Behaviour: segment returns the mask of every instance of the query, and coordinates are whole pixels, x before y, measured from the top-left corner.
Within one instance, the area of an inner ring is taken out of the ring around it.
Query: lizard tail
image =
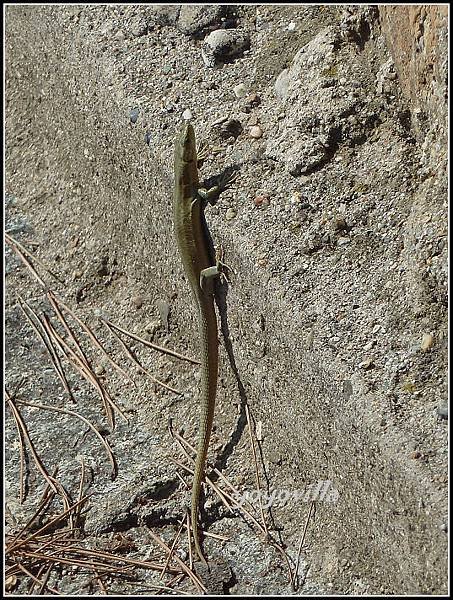
[[[204,476],[205,467],[213,421],[214,413],[218,371],[218,337],[216,316],[212,300],[208,300],[200,308],[200,325],[202,357],[202,380],[199,441],[194,471],[191,504],[191,518],[196,551],[201,561],[208,565],[201,549],[198,525],[198,510],[201,492],[201,487]]]
[[[195,550],[197,555],[204,564],[208,565],[207,561],[203,553],[200,542],[200,535],[198,525],[198,505],[201,487],[201,483],[197,486],[198,490],[196,494],[195,482],[194,480],[194,485],[192,498],[191,515],[191,520],[194,539]]]

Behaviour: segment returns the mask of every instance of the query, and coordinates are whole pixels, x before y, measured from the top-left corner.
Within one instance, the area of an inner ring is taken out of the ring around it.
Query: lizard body
[[[218,372],[218,334],[217,321],[214,306],[214,284],[213,277],[221,273],[221,264],[214,265],[207,236],[203,204],[209,193],[201,193],[199,184],[195,135],[192,125],[187,123],[183,125],[175,145],[175,161],[174,165],[175,183],[173,206],[173,213],[175,233],[184,270],[190,285],[197,309],[201,352],[201,371],[200,428],[191,499],[191,517],[196,551],[201,560],[206,563],[200,546],[198,526],[198,508],[214,414]]]

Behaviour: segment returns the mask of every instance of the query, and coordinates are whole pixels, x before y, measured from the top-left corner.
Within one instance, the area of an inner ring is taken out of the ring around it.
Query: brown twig
[[[107,440],[105,439],[91,422],[83,416],[72,410],[35,403],[31,403],[23,400],[15,400],[19,403],[27,406],[45,410],[48,410],[76,417],[84,422],[93,432],[101,442],[106,450],[112,468],[111,475],[112,481],[117,477],[117,467],[116,460]],[[80,490],[79,492],[79,498],[80,496]]]
[[[14,400],[10,397],[9,393],[5,391],[6,398],[12,412],[16,420],[22,431],[23,435],[27,442],[37,467],[46,481],[51,487],[55,493],[61,495],[61,488],[60,491],[58,481],[49,475],[36,451],[20,412],[16,406]]]
[[[40,584],[41,587],[43,587],[43,581],[40,580],[36,577],[20,563],[21,562],[16,561],[17,567],[22,571],[35,582]],[[57,590],[48,586],[47,585],[47,589],[53,593],[60,596],[60,592]]]
[[[12,548],[17,540],[25,533],[25,531],[29,530],[34,522],[45,508],[48,506],[55,496],[55,492],[52,490],[50,494],[51,487],[48,483],[45,488],[44,493],[36,511],[28,521],[9,543],[6,548],[5,552],[9,552]]]
[[[164,576],[174,551],[174,549],[179,538],[184,524],[184,520],[182,520],[179,527],[171,547],[170,549],[170,553],[169,553],[163,568],[159,579],[163,579]]]
[[[24,253],[25,254],[30,257],[60,283],[65,286],[65,282],[63,281],[47,266],[36,256],[31,252],[24,246],[14,238],[7,233],[5,233],[5,240],[9,243],[11,247],[15,248],[17,253],[21,252],[23,257]],[[39,277],[38,279],[43,287],[47,287]],[[27,266],[31,266],[29,262]],[[37,277],[36,271],[35,276]]]
[[[73,566],[78,566],[88,568],[96,568],[104,572],[113,573],[122,573],[126,574],[130,573],[130,569],[126,567],[121,567],[114,565],[113,566],[91,560],[93,559],[85,560],[72,557],[68,558],[64,558],[64,556],[56,556],[51,554],[35,552],[35,551],[22,550],[20,554],[25,557],[49,561],[54,563],[65,564]],[[59,549],[64,552],[64,548]]]
[[[60,521],[65,517],[72,511],[82,503],[86,501],[91,495],[87,495],[79,501],[75,502],[73,505],[66,509],[61,513],[49,521],[43,526],[38,530],[32,533],[26,538],[17,540],[11,544],[11,542],[6,549],[10,552],[28,543],[33,539],[40,536],[45,531]]]
[[[72,402],[76,402],[68,383],[59,357],[53,344],[52,339],[36,312],[32,308],[19,294],[18,297],[18,305],[29,322],[34,331],[36,332],[44,345],[49,355],[54,368],[57,374],[60,379],[65,390],[68,394]],[[41,331],[38,328],[25,309],[26,306],[39,324]]]
[[[46,291],[47,285],[38,274],[30,262],[20,248],[17,241],[6,233],[5,234],[5,240],[16,253],[38,282]]]
[[[41,595],[43,594],[45,587],[47,587],[47,582],[48,580],[53,567],[52,563],[51,565],[49,565],[47,570],[42,581],[42,583],[39,591],[38,594]]]
[[[261,500],[261,486],[258,465],[253,436],[251,419],[248,405],[246,403],[245,407],[245,411],[248,425],[250,440],[254,463],[255,470],[255,474],[258,496],[259,505],[263,526],[267,536],[268,534],[268,529],[266,523],[264,512]]]
[[[174,558],[179,565],[180,565],[182,569],[189,577],[198,589],[203,592],[206,592],[206,589],[201,581],[191,568],[189,568],[179,556],[175,554]],[[148,532],[157,544],[170,554],[171,552],[170,548],[156,535],[149,529]]]
[[[109,396],[105,389],[101,384],[98,379],[89,366],[84,363],[60,335],[58,334],[47,315],[43,315],[44,320],[44,324],[49,334],[57,343],[60,350],[68,361],[95,389],[98,393],[102,401],[108,422],[111,429],[113,430],[115,426],[114,413],[112,408],[107,398]]]
[[[140,586],[140,593],[144,594],[142,593],[152,590],[152,591],[157,590],[154,595],[159,595],[160,592],[167,591],[176,592],[175,588],[171,586],[178,582],[186,576],[183,574],[179,574],[174,576],[170,582],[166,585],[149,583],[144,586],[143,582],[137,581],[125,581],[122,583],[132,586]],[[194,595],[190,592],[187,592],[183,590],[177,590],[178,595]],[[138,590],[135,592],[138,593]]]
[[[294,577],[289,559],[283,547],[271,537],[268,530],[240,502],[236,498],[239,494],[239,490],[233,486],[229,480],[216,468],[213,468],[214,473],[227,484],[229,488],[233,491],[234,496],[216,486],[209,477],[205,477],[206,482],[217,494],[223,503],[228,507],[228,501],[233,505],[237,507],[238,511],[249,518],[258,528],[263,535],[264,539],[281,554],[287,565],[290,583],[294,588]],[[195,460],[186,452],[184,446],[188,446],[194,454],[195,448],[177,432],[173,428],[170,420],[169,425],[170,435],[178,442],[186,457],[192,462]],[[184,465],[180,465],[192,474],[194,472]],[[248,505],[254,510],[256,509],[247,501]],[[229,509],[233,512],[231,505]]]
[[[53,308],[58,319],[61,323],[66,331],[69,337],[72,341],[76,347],[80,354],[80,358],[88,369],[92,370],[91,366],[86,355],[80,345],[72,330],[69,326],[52,294],[48,291],[47,297]]]
[[[107,588],[106,588],[101,576],[98,572],[96,568],[93,568],[93,571],[95,575],[96,580],[98,581],[99,587],[101,591],[101,594],[105,595],[109,595],[108,594]]]
[[[104,318],[101,318],[101,321],[107,323],[112,327],[120,332],[137,341],[143,344],[160,352],[191,363],[199,365],[200,361],[186,356],[181,354],[177,352],[161,346],[157,345],[126,330],[108,320]]]
[[[67,552],[72,552],[84,556],[102,558],[107,560],[123,562],[129,565],[141,568],[155,570],[161,572],[162,568],[162,564],[150,561],[142,561],[138,559],[134,559],[124,556],[118,556],[101,550],[91,549],[87,549],[80,546],[70,546],[64,549]],[[182,572],[172,567],[167,568],[168,572],[180,574]]]
[[[58,297],[51,291],[47,291],[47,295],[50,301],[51,298],[69,314],[79,325],[89,337],[94,344],[103,354],[116,370],[130,381],[135,387],[135,383],[127,371],[124,370],[121,366],[117,364],[107,352],[99,341],[94,333],[89,326],[85,323]]]
[[[302,535],[300,541],[298,549],[296,564],[295,571],[295,576],[298,580],[298,575],[302,548],[305,538],[308,527],[309,521],[310,520],[315,503],[313,500],[310,505],[309,511],[307,517]]]
[[[117,410],[126,421],[128,421],[126,416],[119,406],[115,403],[106,389],[101,384],[98,378],[92,370],[84,364],[82,360],[78,356],[70,347],[66,342],[57,332],[46,315],[44,315],[44,324],[50,334],[56,341],[62,353],[77,370],[96,390],[100,396],[103,402],[109,422],[111,428],[114,429],[114,422],[113,409]]]
[[[25,461],[25,445],[23,432],[16,415],[15,411],[12,411],[13,419],[14,419],[18,435],[20,447],[19,454],[20,452],[19,477],[19,501],[21,505],[24,501],[25,491],[24,473]],[[8,393],[6,390],[5,392],[8,399]]]
[[[219,497],[222,502],[225,506],[230,512],[234,512],[233,508],[228,502],[225,497],[223,493],[209,477],[206,477],[206,482],[216,493]],[[168,458],[172,463],[181,468],[189,474],[193,476],[193,470],[189,467],[181,462],[171,457]],[[210,534],[204,531],[203,536],[210,536]],[[180,478],[179,474],[176,475]]]
[[[105,326],[119,342],[124,351],[129,358],[136,364],[139,369],[149,377],[152,381],[170,391],[179,395],[184,395],[180,391],[175,389],[154,377],[148,370],[144,368],[132,353],[127,346],[116,332],[108,322],[102,319],[100,320]]]

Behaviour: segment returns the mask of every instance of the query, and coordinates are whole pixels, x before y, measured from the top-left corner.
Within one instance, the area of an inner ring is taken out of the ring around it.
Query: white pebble
[[[373,359],[370,358],[363,361],[358,364],[358,367],[363,369],[366,370],[372,367],[373,365]]]
[[[263,132],[260,126],[256,125],[250,128],[250,137],[257,139],[261,138],[263,134]]]
[[[374,341],[376,340],[372,340],[365,345],[364,345],[363,349],[364,351],[368,351],[372,349],[376,342]]]
[[[236,217],[237,213],[236,209],[235,209],[231,207],[226,211],[225,217],[228,221],[233,219]]]
[[[235,95],[237,98],[241,98],[245,96],[247,94],[247,90],[245,85],[242,83],[240,83],[233,88],[233,91]]]
[[[337,242],[338,247],[339,246],[343,246],[346,245],[350,243],[350,239],[345,237],[340,237]]]
[[[421,349],[425,352],[429,350],[432,346],[434,342],[434,339],[432,335],[428,333],[424,333],[422,337],[421,345]]]

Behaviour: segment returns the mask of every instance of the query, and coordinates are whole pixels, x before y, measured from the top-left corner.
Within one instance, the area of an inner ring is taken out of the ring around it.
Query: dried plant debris
[[[99,540],[84,533],[85,514],[90,510],[87,491],[91,484],[84,458],[80,456],[81,468],[79,482],[71,481],[71,493],[63,482],[64,475],[54,466],[52,471],[42,458],[33,439],[33,419],[28,426],[23,409],[74,417],[92,432],[104,451],[110,467],[109,473],[112,480],[118,476],[118,463],[107,436],[115,431],[115,412],[127,422],[126,413],[114,400],[104,378],[96,372],[92,355],[96,350],[111,364],[115,372],[135,386],[134,378],[108,352],[97,333],[72,310],[38,273],[38,267],[44,270],[61,284],[62,280],[21,243],[6,233],[6,241],[25,266],[26,270],[43,291],[38,295],[40,308],[34,307],[36,296],[30,301],[17,294],[17,306],[26,322],[44,347],[54,372],[64,391],[64,404],[25,400],[21,391],[25,378],[15,385],[13,392],[5,391],[6,402],[16,427],[19,453],[18,468],[18,499],[20,505],[37,506],[23,527],[19,525],[11,511],[6,540],[6,559],[5,588],[8,593],[61,595],[60,586],[66,575],[70,574],[78,591],[84,589],[90,593],[108,594],[117,591],[171,593],[178,588],[178,593],[185,594],[195,591],[203,593],[206,589],[198,575],[174,552],[187,518],[181,521],[177,534],[170,547],[153,532],[148,532],[146,546],[151,542],[166,553],[164,562],[139,559],[134,542],[115,542],[112,549],[99,548]],[[119,334],[169,355],[197,365],[197,361],[147,341],[104,318],[101,323],[119,344],[125,355],[157,384],[175,394],[181,392],[160,381],[144,368]],[[75,410],[81,380],[85,380],[101,400],[108,426],[107,430],[82,414],[83,408]],[[46,486],[36,505],[36,495],[28,494],[32,463]],[[192,589],[183,590],[188,581],[192,583]],[[141,575],[146,572],[155,574],[154,578]],[[72,500],[75,487],[78,500]],[[114,588],[119,582],[124,587]]]

